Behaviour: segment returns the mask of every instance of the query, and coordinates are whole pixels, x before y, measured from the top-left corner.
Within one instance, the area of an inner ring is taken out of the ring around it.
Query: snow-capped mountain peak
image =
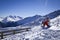
[[[15,21],[13,22],[20,20],[22,20],[22,17],[16,16],[10,16],[12,15],[5,17],[3,21],[4,22]]]
[[[5,18],[0,17],[0,21],[1,21]]]

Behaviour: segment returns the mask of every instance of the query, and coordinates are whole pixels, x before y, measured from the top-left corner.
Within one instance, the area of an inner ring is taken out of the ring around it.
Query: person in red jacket
[[[45,21],[42,21],[43,26],[41,27],[45,28],[49,28],[50,27],[49,23],[50,21],[49,17],[47,17],[43,20]],[[48,27],[45,27],[46,26]]]

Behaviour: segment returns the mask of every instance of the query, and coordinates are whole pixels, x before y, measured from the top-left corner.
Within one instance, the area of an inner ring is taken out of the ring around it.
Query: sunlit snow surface
[[[43,29],[42,30],[38,25],[34,30],[33,28],[31,31],[21,33],[11,36],[8,37],[2,40],[60,40],[60,31],[59,30],[55,30]],[[41,29],[37,29],[35,29],[37,28],[39,28]]]
[[[60,24],[59,26],[60,22],[60,16],[57,17],[51,20],[51,27],[48,29],[42,29],[41,26],[42,25],[36,26],[29,31],[17,34],[10,36],[9,36],[6,38],[1,40],[60,40]]]

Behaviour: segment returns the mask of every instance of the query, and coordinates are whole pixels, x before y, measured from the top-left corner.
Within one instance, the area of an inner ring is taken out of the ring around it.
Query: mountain
[[[53,12],[52,12],[44,16],[36,15],[31,17],[27,17],[23,19],[21,18],[23,17],[15,16],[11,16],[11,15],[6,17],[2,19],[1,17],[0,19],[1,19],[3,23],[1,23],[1,24],[5,23],[3,24],[7,26],[4,27],[10,27],[15,26],[15,27],[20,25],[23,26],[35,26],[40,25],[43,19],[46,19],[44,18],[48,16],[50,19],[53,19],[59,16],[60,14],[60,10],[58,10]]]
[[[0,17],[0,21],[1,19],[0,23],[0,27],[11,27],[15,26],[16,28],[17,24],[15,22],[19,20],[22,20],[23,18],[19,16],[10,16],[12,15],[8,16],[4,18]]]
[[[0,22],[5,18],[0,17]]]
[[[60,15],[60,10],[58,10],[53,12],[52,12],[44,16],[36,15],[32,17],[28,17],[23,19],[24,20],[18,21],[17,20],[17,24],[21,25],[25,25],[24,26],[26,25],[28,26],[35,25],[39,25],[41,23],[38,23],[46,17],[49,17],[51,19],[55,18]]]
[[[17,40],[18,39],[18,40],[60,40],[60,15],[57,14],[55,15],[55,13],[50,14],[50,17],[51,19],[50,19],[50,25],[51,27],[47,29],[42,29],[41,25],[35,26],[31,28],[29,31],[25,31],[26,32],[19,33],[11,36],[9,36],[9,37],[7,36],[5,39],[2,40]],[[23,24],[26,24],[26,22],[27,22],[29,25],[30,23],[35,23],[41,20],[40,19],[44,18],[42,16],[36,15],[32,17],[27,17],[27,18],[23,19],[23,21],[21,20]],[[55,15],[54,17],[53,15]],[[52,15],[52,18],[51,15]],[[19,21],[20,24],[20,21]],[[54,14],[52,15],[52,14]],[[27,21],[26,20],[27,20]],[[18,22],[18,21],[17,22]],[[23,22],[24,21],[24,22]],[[26,22],[25,21],[26,21]],[[25,26],[24,26],[25,27]],[[31,26],[30,27],[31,27]]]
[[[60,15],[60,10],[59,10],[52,12],[44,16],[44,17],[48,17],[47,16],[51,18],[52,19]]]
[[[22,20],[22,17],[16,16],[10,16],[12,15],[6,17],[1,21],[6,22],[15,22],[19,20]]]
[[[40,21],[42,16],[38,15],[35,15],[35,16],[24,18],[23,20],[17,21],[17,24],[23,25],[26,26],[24,25],[28,26],[35,25],[39,25],[39,21]]]

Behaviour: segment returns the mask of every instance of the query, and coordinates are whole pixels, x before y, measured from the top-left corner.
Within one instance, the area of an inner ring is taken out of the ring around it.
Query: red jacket
[[[48,27],[48,24],[49,20],[47,20],[43,22],[44,27],[46,24]]]

